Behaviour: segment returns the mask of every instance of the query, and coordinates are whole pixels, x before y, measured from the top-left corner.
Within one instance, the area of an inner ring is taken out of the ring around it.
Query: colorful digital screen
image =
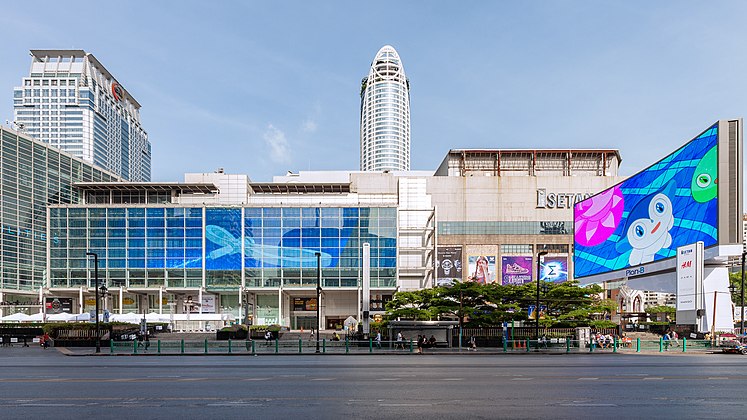
[[[468,261],[469,267],[469,276],[467,280],[483,284],[493,283],[495,280],[495,268],[496,256],[486,256],[482,255],[480,256],[469,256]]]
[[[568,280],[568,257],[549,257],[545,256],[540,266],[540,276],[541,280],[549,282],[558,283],[564,282]]]
[[[530,256],[503,256],[501,260],[502,274],[502,285],[519,285],[531,282],[532,280],[532,265],[533,258]]]
[[[447,286],[452,284],[456,281],[462,281],[462,247],[444,246],[437,248],[437,258],[438,262],[436,282],[437,286]]]
[[[677,247],[700,241],[707,247],[718,244],[718,220],[718,125],[714,124],[700,135],[658,162],[621,183],[574,205],[574,275],[579,278],[628,268],[676,256]]]

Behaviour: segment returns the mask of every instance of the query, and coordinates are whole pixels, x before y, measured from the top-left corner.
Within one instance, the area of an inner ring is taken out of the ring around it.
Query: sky
[[[411,169],[435,171],[450,149],[480,148],[531,149],[618,148],[622,156],[621,175],[630,175],[650,165],[700,133],[718,119],[744,117],[747,110],[747,23],[747,2],[652,1],[488,1],[462,2],[432,1],[380,1],[364,3],[345,1],[184,1],[52,2],[8,2],[0,14],[0,121],[13,120],[12,91],[30,71],[29,49],[83,49],[93,54],[141,104],[141,121],[152,144],[152,177],[154,181],[181,181],[185,172],[211,172],[221,167],[228,173],[248,174],[253,181],[271,181],[273,176],[304,170],[359,170],[360,84],[378,50],[389,43],[398,51],[411,85]]]

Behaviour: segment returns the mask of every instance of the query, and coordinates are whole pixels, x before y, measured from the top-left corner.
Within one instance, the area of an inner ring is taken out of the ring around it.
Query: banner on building
[[[489,256],[481,255],[479,256],[469,256],[468,260],[469,266],[469,276],[467,280],[483,284],[493,283],[495,280],[495,268],[496,256]]]
[[[47,297],[45,300],[45,310],[46,314],[73,313],[72,306],[73,308],[73,299],[69,298]]]
[[[532,280],[532,264],[533,258],[530,256],[503,256],[501,261],[502,265],[502,285],[519,285],[531,282]]]
[[[456,281],[462,281],[462,247],[447,246],[437,247],[437,267],[436,286],[447,286],[452,284]]]
[[[564,282],[568,280],[568,257],[549,257],[545,256],[542,261],[540,271],[542,280],[547,282],[560,283]]]

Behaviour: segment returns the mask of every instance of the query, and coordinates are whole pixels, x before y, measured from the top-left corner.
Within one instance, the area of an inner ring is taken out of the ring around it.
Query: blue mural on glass
[[[205,228],[206,245],[205,250],[205,268],[208,270],[241,270],[241,246],[240,242],[241,234],[241,209],[220,209],[210,208],[206,209],[205,220],[206,218]]]
[[[677,247],[700,241],[707,247],[714,245],[718,242],[717,219],[718,202],[717,195],[718,174],[717,153],[718,126],[715,124],[700,135],[657,163],[619,184],[575,205],[574,210],[574,271],[577,278],[623,269],[676,256]]]

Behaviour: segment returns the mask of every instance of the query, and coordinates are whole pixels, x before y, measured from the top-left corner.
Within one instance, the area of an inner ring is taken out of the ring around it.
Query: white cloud
[[[270,149],[270,155],[272,160],[277,163],[286,163],[290,162],[289,145],[284,133],[284,132],[270,124],[269,124],[263,136],[266,143]]]
[[[318,127],[316,121],[312,118],[307,118],[302,124],[302,131],[308,133],[315,133]]]

